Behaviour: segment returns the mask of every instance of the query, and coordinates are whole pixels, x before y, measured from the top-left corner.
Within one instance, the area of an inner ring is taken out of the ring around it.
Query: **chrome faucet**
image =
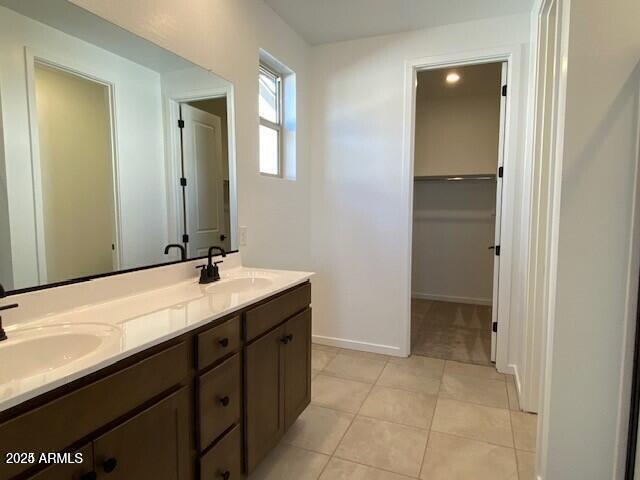
[[[213,254],[213,251],[218,250],[221,254],[223,258],[226,257],[226,253],[224,249],[217,246],[213,246],[208,249],[208,261],[207,265],[200,265],[196,267],[201,269],[199,284],[206,284],[214,282],[220,280],[219,270],[217,265],[224,262],[220,261],[214,262],[212,258]]]
[[[0,341],[7,340],[7,336],[2,326],[2,319],[0,315]],[[18,306],[17,302],[16,304],[11,304],[3,306],[0,306],[0,311],[16,308],[18,307]],[[0,298],[2,298],[7,297],[6,292],[1,284],[0,285]]]
[[[170,244],[165,247],[164,253],[165,255],[169,253],[170,249],[175,248],[179,249],[181,253],[181,260],[184,261],[186,260],[186,251],[184,246],[179,244]]]

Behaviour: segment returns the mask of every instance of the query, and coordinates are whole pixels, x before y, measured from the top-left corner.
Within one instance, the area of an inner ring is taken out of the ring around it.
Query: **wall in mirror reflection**
[[[225,80],[64,1],[2,0],[0,10],[0,281],[8,291],[180,260],[183,248],[186,259],[204,256],[209,246],[218,245],[229,251],[237,248],[232,86]]]

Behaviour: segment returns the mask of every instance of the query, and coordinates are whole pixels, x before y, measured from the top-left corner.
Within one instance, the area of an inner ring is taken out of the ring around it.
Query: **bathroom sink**
[[[273,284],[273,280],[266,275],[262,276],[253,275],[255,276],[231,277],[224,278],[206,288],[207,292],[212,293],[228,294],[249,292],[267,289]]]
[[[116,327],[99,324],[63,324],[42,327],[21,329],[8,333],[9,339],[0,343],[0,384],[15,380],[22,380],[58,370],[105,348],[119,343],[121,335],[120,330]]]

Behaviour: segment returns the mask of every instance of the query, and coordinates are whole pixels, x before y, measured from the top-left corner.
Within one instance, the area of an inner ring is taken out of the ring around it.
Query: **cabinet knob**
[[[290,335],[287,335],[289,342],[292,342],[294,338],[293,334],[288,334]]]
[[[117,465],[117,459],[112,457],[105,460],[102,463],[103,470],[107,473],[110,473],[114,471]]]
[[[95,471],[91,471],[83,474],[80,476],[80,480],[97,480],[97,475]]]
[[[225,396],[221,398],[220,397],[219,401],[223,407],[225,407],[229,405],[230,400],[229,396]]]
[[[225,480],[229,480],[231,476],[231,474],[228,470],[223,472],[219,475],[221,479]]]
[[[218,341],[218,342],[221,347],[226,348],[229,344],[229,339],[227,338],[223,338]]]
[[[281,336],[280,340],[284,345],[285,343],[285,345],[289,343],[289,339],[287,335],[286,335],[282,337]]]

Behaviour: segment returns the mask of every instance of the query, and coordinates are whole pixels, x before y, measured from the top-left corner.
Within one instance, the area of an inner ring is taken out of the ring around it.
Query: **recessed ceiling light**
[[[460,76],[458,73],[454,72],[451,72],[447,74],[446,78],[446,82],[450,84],[452,84],[456,83],[460,80]]]

